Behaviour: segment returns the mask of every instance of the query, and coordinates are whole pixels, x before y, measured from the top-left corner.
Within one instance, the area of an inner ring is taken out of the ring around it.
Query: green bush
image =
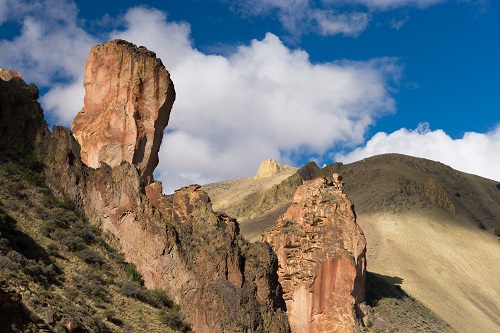
[[[155,289],[151,291],[155,296],[158,302],[164,306],[171,308],[174,304],[172,300],[168,297],[165,291],[166,290],[159,289]]]
[[[499,237],[500,237],[500,227],[495,227],[494,230],[494,234]]]
[[[125,267],[125,270],[129,276],[132,280],[138,283],[142,286],[144,286],[144,281],[141,274],[138,272],[135,265],[131,263],[127,263]]]
[[[189,332],[190,330],[189,326],[183,321],[179,313],[174,311],[168,310],[170,311],[165,311],[160,315],[160,319],[162,323],[173,329],[178,330],[182,332]]]

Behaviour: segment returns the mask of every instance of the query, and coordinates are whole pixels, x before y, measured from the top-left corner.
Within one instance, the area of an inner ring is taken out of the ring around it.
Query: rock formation
[[[214,213],[208,196],[195,185],[181,189],[172,196],[162,196],[160,183],[153,182],[146,186],[142,166],[126,160],[112,167],[102,160],[96,169],[87,167],[82,161],[80,146],[68,129],[56,125],[50,133],[43,118],[43,113],[36,99],[38,91],[34,85],[28,86],[20,78],[14,78],[9,81],[0,80],[0,126],[1,142],[5,148],[19,148],[22,153],[26,150],[14,141],[19,135],[14,130],[28,136],[21,143],[34,151],[42,162],[46,182],[56,195],[71,199],[91,223],[101,228],[107,241],[123,253],[126,261],[135,264],[149,288],[162,288],[178,305],[196,333],[221,332],[266,332],[285,333],[290,331],[277,274],[277,257],[267,244],[250,244],[240,236],[238,223],[224,214]],[[132,48],[131,44],[120,41],[105,44],[122,55],[122,47]],[[137,47],[132,58],[142,56],[145,51]],[[111,146],[121,137],[108,137]],[[157,103],[146,99],[141,102],[147,105]],[[120,58],[109,54],[109,60]],[[101,143],[103,147],[107,145],[103,136]],[[99,87],[94,87],[89,91],[99,91]],[[79,132],[84,138],[89,133]],[[106,73],[106,64],[101,67]],[[11,129],[2,124],[10,124]],[[108,109],[101,109],[105,114]]]
[[[81,146],[81,154],[84,164],[97,169],[102,161],[113,167],[126,160],[137,166],[142,179],[148,184],[153,180],[152,173],[158,163],[158,153],[164,130],[168,122],[171,108],[175,99],[174,87],[169,74],[155,53],[122,40],[115,40],[93,47],[88,58],[84,75],[85,96],[83,108],[73,121],[72,128],[75,137]]]
[[[0,149],[2,148],[14,152],[19,152],[26,154],[36,150],[39,144],[49,132],[45,123],[42,109],[37,101],[39,94],[38,88],[33,84],[28,85],[20,78],[22,74],[8,70],[0,69]],[[30,124],[40,124],[40,126],[27,126]]]
[[[279,266],[278,270],[279,280],[282,286],[287,309],[287,314],[292,332],[357,332],[357,304],[364,301],[366,268],[366,242],[363,233],[357,224],[352,202],[343,193],[342,177],[334,173],[333,179],[319,178],[306,182],[297,189],[292,203],[285,214],[277,221],[276,227],[262,233],[262,241],[268,241],[277,254]]]
[[[288,165],[284,166],[278,163],[272,159],[265,160],[267,161],[262,162],[259,168],[258,172],[254,178],[257,179],[265,178],[280,174],[286,170],[292,168]]]
[[[22,77],[21,73],[6,69],[0,68],[0,79],[2,79],[4,81],[8,81],[15,77],[19,78],[23,78]]]

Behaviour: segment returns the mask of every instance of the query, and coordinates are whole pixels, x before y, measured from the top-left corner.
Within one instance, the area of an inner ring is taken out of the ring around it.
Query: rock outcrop
[[[122,161],[127,161],[137,166],[142,179],[148,185],[153,179],[152,174],[158,163],[158,152],[175,97],[174,87],[169,74],[154,52],[122,40],[115,40],[93,47],[88,58],[84,75],[85,96],[83,108],[73,121],[72,128],[75,137],[81,146],[81,154],[84,164],[97,169],[102,161],[111,166],[119,165]]]
[[[319,178],[306,182],[297,189],[292,203],[285,214],[277,221],[276,227],[262,233],[262,241],[267,241],[277,254],[279,266],[278,270],[279,280],[282,286],[287,309],[287,314],[292,332],[356,332],[358,327],[357,316],[357,304],[364,302],[365,292],[366,264],[366,242],[362,231],[357,224],[352,202],[343,194],[343,184],[339,175],[334,174],[333,179]]]
[[[20,78],[22,78],[22,74],[21,73],[6,69],[0,68],[0,79],[4,81],[8,81],[15,77]]]
[[[269,159],[263,162],[262,162],[256,175],[254,178],[257,179],[265,178],[277,175],[293,168],[287,165],[284,166],[278,163],[273,159]]]
[[[28,85],[20,78],[22,74],[8,70],[1,69],[0,74],[0,149],[5,149],[14,152],[19,152],[24,155],[31,152],[35,151],[39,145],[49,133],[44,120],[43,112],[37,100],[39,96],[38,88],[33,84]],[[32,125],[37,123],[37,127]]]

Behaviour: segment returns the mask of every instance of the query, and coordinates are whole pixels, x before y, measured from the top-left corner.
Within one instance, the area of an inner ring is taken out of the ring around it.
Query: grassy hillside
[[[41,175],[41,166],[32,155],[22,156],[10,156],[5,152],[0,152],[0,332],[109,332],[188,332],[189,328],[183,321],[178,307],[167,298],[164,291],[144,289],[141,277],[133,265],[124,262],[122,255],[108,245],[98,229],[90,225],[74,207],[70,201],[64,198],[56,198],[46,186]]]

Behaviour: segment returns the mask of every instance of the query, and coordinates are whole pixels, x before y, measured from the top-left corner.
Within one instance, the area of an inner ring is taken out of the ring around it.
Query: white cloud
[[[425,8],[437,4],[445,2],[450,0],[323,0],[323,2],[332,5],[354,5],[358,4],[363,5],[373,10],[386,10],[398,8],[403,7],[410,7]]]
[[[439,161],[461,171],[479,175],[488,178],[500,181],[500,153],[500,125],[488,133],[467,132],[461,139],[453,139],[442,130],[431,131],[428,124],[424,123],[414,130],[401,129],[390,134],[379,132],[368,141],[365,146],[357,149],[345,155],[339,154],[335,157],[335,161],[341,161],[345,163],[353,162],[368,157],[385,153],[399,153]]]
[[[317,22],[320,35],[328,35],[343,34],[349,36],[357,36],[367,28],[369,20],[369,15],[366,13],[357,12],[351,13],[344,13],[340,14],[330,10],[316,10],[312,15]]]
[[[168,192],[183,185],[254,175],[262,160],[272,157],[283,163],[293,163],[292,156],[320,156],[327,153],[335,144],[357,145],[361,143],[367,127],[374,123],[374,118],[394,111],[394,102],[388,92],[388,83],[399,74],[400,69],[395,59],[376,59],[364,62],[343,61],[317,64],[312,64],[306,51],[287,48],[276,35],[269,33],[261,40],[253,40],[249,44],[236,48],[226,57],[205,54],[195,49],[190,41],[190,26],[186,23],[168,22],[165,13],[158,10],[140,7],[129,9],[123,18],[123,28],[109,33],[110,38],[122,38],[147,47],[156,52],[171,73],[178,94],[160,153],[160,163],[156,173]],[[50,90],[42,98],[43,106],[56,121],[68,126],[82,105],[83,88],[81,84],[85,61],[91,46],[97,40],[79,27],[76,8],[67,3],[66,13],[63,17],[60,10],[53,12],[47,7],[49,2],[41,2],[41,11],[24,16],[22,33],[11,41],[0,41],[7,51],[1,55],[10,56],[9,67],[22,71],[26,79],[45,85],[50,85]],[[53,83],[63,77],[63,83]]]
[[[72,84],[76,81],[82,81],[83,70],[91,45],[96,44],[96,39],[83,30],[78,24],[77,9],[76,5],[72,2],[57,0],[35,1],[3,0],[0,4],[0,10],[9,10],[0,14],[0,19],[18,21],[22,26],[20,33],[11,40],[4,39],[0,41],[0,62],[4,68],[8,68],[21,72],[26,82],[33,82],[42,87],[52,86],[56,81],[69,83],[63,84],[56,84],[54,90],[46,97],[42,98],[46,113],[55,119],[61,120],[64,125],[69,125],[70,121],[83,105],[82,96]],[[58,95],[57,90],[64,93],[63,100],[57,101]],[[62,87],[71,87],[69,93]],[[70,99],[71,95],[78,99]]]
[[[143,8],[136,8],[129,11],[125,17],[126,27],[123,31],[115,31],[111,36],[133,41],[154,50],[170,71],[176,88],[177,97],[160,155],[160,163],[157,173],[168,191],[181,185],[188,178],[192,181],[203,182],[253,175],[261,161],[270,157],[289,163],[291,156],[298,152],[319,155],[323,154],[334,145],[340,143],[354,144],[363,142],[363,135],[375,117],[394,111],[394,102],[387,90],[387,82],[400,73],[395,59],[377,59],[366,62],[336,62],[312,65],[305,51],[288,49],[277,36],[269,33],[261,40],[253,40],[249,45],[241,46],[227,57],[204,54],[193,48],[189,40],[189,26],[183,23],[168,23],[161,12]]]
[[[356,36],[367,28],[369,17],[368,13],[355,11],[339,13],[340,12],[328,7],[323,8],[320,4],[316,4],[312,1],[304,0],[241,0],[231,3],[235,11],[245,16],[258,16],[275,15],[285,29],[295,37],[299,37],[310,32],[318,33],[325,36],[330,36],[340,34],[347,36]]]

